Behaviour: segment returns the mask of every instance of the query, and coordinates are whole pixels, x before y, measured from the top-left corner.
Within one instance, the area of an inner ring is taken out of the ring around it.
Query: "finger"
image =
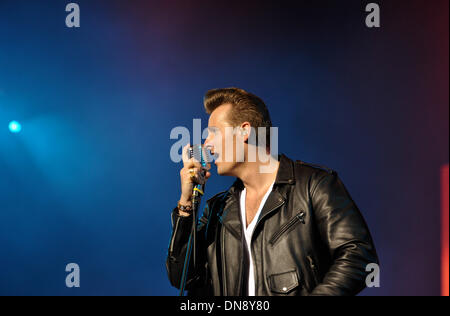
[[[192,179],[197,179],[201,174],[201,170],[198,168],[192,167],[188,169],[187,168],[187,172],[191,180]]]
[[[204,169],[194,168],[190,168],[189,171],[189,180],[194,183],[200,184],[204,184],[206,181],[206,172]]]
[[[185,163],[185,168],[196,168],[200,170],[204,167],[197,161],[193,159],[191,159]]]
[[[196,183],[200,184],[204,184],[205,182],[205,178],[202,174],[198,174],[196,177]]]
[[[202,184],[206,182],[206,180],[208,180],[211,176],[211,172],[208,171],[203,168],[202,172],[201,170]]]
[[[211,173],[209,171],[210,167],[209,169],[208,166],[206,167],[202,167],[201,171],[202,173],[205,177],[207,180],[211,175]]]
[[[182,158],[184,163],[187,163],[190,159],[189,152],[189,148],[191,147],[189,143],[183,147],[182,152]]]

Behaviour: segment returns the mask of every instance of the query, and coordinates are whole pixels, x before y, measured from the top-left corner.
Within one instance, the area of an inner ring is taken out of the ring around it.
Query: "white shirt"
[[[264,196],[261,202],[257,212],[252,221],[246,228],[246,209],[245,205],[246,197],[246,187],[241,191],[240,200],[240,204],[242,220],[243,227],[247,248],[249,255],[249,262],[248,285],[248,296],[255,296],[255,289],[254,270],[252,254],[250,246],[253,232],[260,215],[262,209],[269,195],[273,188],[274,182],[273,182]]]

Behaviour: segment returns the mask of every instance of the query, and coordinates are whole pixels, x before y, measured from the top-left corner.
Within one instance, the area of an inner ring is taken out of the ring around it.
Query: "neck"
[[[245,162],[241,164],[239,170],[237,170],[236,175],[243,183],[247,191],[254,192],[263,192],[275,181],[277,174],[279,166],[279,161],[271,156],[268,162]]]

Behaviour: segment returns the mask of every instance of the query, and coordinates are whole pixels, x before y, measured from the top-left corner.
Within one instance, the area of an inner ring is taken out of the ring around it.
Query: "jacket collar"
[[[286,199],[285,190],[281,189],[282,185],[295,183],[295,178],[293,161],[281,153],[278,158],[280,163],[272,193],[269,196],[261,212],[260,218],[262,218],[268,213],[273,211],[283,204]],[[227,227],[236,238],[242,238],[242,226],[239,201],[239,196],[244,187],[243,182],[237,178],[224,197],[224,203],[223,211],[219,214],[219,219],[225,227]]]

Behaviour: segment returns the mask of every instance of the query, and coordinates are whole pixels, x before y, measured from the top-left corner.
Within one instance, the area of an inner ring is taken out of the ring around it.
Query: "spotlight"
[[[20,132],[22,128],[20,123],[16,121],[11,121],[9,124],[9,128],[10,132],[14,133],[18,133]]]

